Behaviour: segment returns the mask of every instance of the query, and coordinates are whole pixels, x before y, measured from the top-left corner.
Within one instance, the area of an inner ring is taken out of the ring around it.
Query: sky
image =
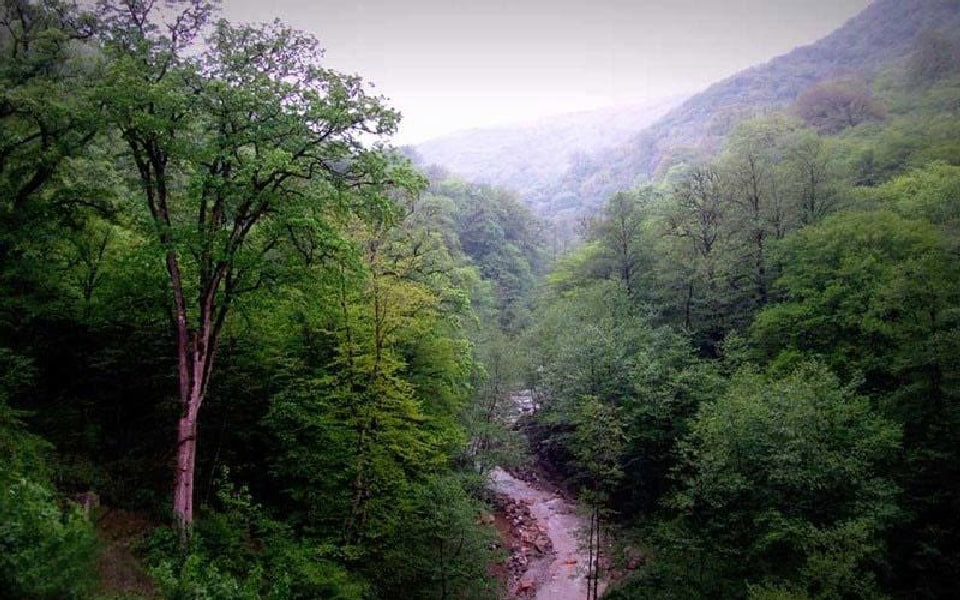
[[[224,16],[235,22],[264,22],[277,18],[316,35],[326,49],[326,66],[365,78],[404,116],[394,144],[416,143],[458,130],[534,120],[554,114],[641,103],[653,99],[696,92],[725,77],[823,37],[869,5],[868,0],[223,0]]]

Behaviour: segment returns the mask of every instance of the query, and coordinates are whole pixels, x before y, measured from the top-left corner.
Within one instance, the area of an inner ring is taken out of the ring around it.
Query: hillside
[[[654,122],[680,103],[685,98],[676,96],[629,106],[578,112],[543,118],[532,123],[466,130],[421,143],[415,147],[424,165],[438,165],[469,180],[510,188],[527,199],[542,194],[566,171],[587,168],[590,155],[627,143],[636,133]]]
[[[942,30],[953,38],[960,29],[960,0],[876,0],[873,4],[828,36],[813,44],[798,48],[765,64],[750,68],[716,84],[690,98],[624,144],[591,155],[584,165],[570,168],[552,187],[526,199],[541,213],[554,214],[595,207],[614,190],[632,186],[661,172],[673,155],[714,151],[739,120],[771,108],[785,106],[816,82],[842,77],[854,77],[870,82],[880,69],[903,61],[912,51],[918,35],[930,29]]]

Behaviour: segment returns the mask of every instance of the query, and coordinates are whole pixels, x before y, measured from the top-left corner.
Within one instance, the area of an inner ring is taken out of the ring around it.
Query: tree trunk
[[[595,521],[594,518],[595,512],[591,506],[589,526],[588,547],[588,558],[586,578],[587,588],[587,600],[593,600],[593,594],[592,579],[594,571],[594,533],[595,535],[594,526]]]
[[[197,438],[197,424],[195,411],[188,409],[187,413],[180,417],[178,424],[178,449],[173,510],[176,523],[181,535],[181,540],[185,541],[193,520],[193,491],[195,475],[196,446]]]
[[[225,315],[226,303],[221,308],[219,314],[215,311],[214,298],[222,274],[218,273],[209,281],[204,283],[198,329],[194,331],[188,326],[186,306],[179,263],[175,251],[167,252],[167,265],[173,292],[178,364],[178,384],[181,407],[181,413],[177,429],[177,460],[175,472],[173,503],[173,516],[179,532],[181,544],[185,545],[188,540],[193,521],[193,504],[198,426],[198,415],[204,399],[212,369],[216,340]]]
[[[184,353],[184,343],[179,343],[181,351],[179,359],[181,366],[192,366],[192,368],[180,369],[180,376],[187,379],[180,382],[182,411],[177,430],[177,462],[176,467],[173,506],[174,519],[180,532],[181,542],[187,542],[193,520],[193,502],[198,426],[198,414],[206,392],[212,358],[212,339],[205,343],[197,342]],[[206,332],[211,331],[209,322],[202,330]]]

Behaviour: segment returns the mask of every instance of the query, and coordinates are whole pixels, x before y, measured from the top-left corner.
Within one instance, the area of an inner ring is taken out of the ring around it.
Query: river
[[[531,562],[517,589],[535,590],[535,599],[540,600],[584,600],[587,596],[587,582],[586,577],[588,558],[585,552],[581,550],[579,539],[586,523],[576,512],[576,507],[558,494],[538,484],[532,484],[517,478],[498,467],[491,473],[491,485],[494,491],[506,495],[516,502],[526,504],[539,527],[551,539],[553,551]],[[600,589],[602,594],[603,584],[601,580]]]

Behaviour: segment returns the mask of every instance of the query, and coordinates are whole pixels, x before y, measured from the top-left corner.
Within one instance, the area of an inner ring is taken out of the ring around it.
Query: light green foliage
[[[922,220],[947,229],[954,234],[960,226],[960,167],[937,162],[920,169],[913,170],[871,191],[870,198],[879,200],[905,218]]]
[[[617,402],[630,392],[629,372],[621,367],[634,352],[639,334],[638,328],[622,328],[621,323],[628,318],[628,305],[625,292],[616,282],[604,282],[573,291],[546,305],[534,334],[537,344],[534,367],[537,371],[547,413],[566,423],[577,413],[576,407],[584,397],[594,397],[603,402]]]
[[[465,490],[479,487],[454,476],[449,470],[452,459],[461,455],[468,436],[461,418],[468,410],[473,356],[465,334],[472,322],[468,291],[460,287],[475,277],[472,270],[459,271],[443,225],[448,216],[435,199],[407,200],[398,219],[351,220],[346,227],[351,239],[345,251],[330,257],[322,276],[296,282],[275,308],[280,319],[267,325],[263,333],[281,345],[276,351],[295,353],[299,360],[286,364],[287,378],[272,398],[265,425],[277,444],[273,468],[285,486],[284,494],[291,502],[293,521],[336,550],[352,571],[363,573],[382,597],[417,594],[424,598],[466,594],[487,595],[488,531],[476,523],[480,508]],[[317,306],[312,299],[330,296],[335,302]]]
[[[564,294],[579,286],[589,286],[592,281],[604,278],[609,275],[609,271],[605,269],[604,250],[600,241],[592,238],[584,241],[574,249],[557,260],[552,269],[546,276],[546,281],[557,294]]]

